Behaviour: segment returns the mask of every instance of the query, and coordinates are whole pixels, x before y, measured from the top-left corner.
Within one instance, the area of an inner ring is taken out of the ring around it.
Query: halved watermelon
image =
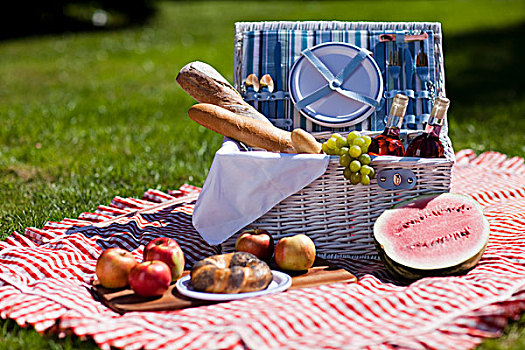
[[[489,224],[483,213],[481,206],[471,198],[462,195],[447,193],[424,195],[411,200],[405,201],[382,213],[374,225],[374,236],[377,249],[388,270],[395,276],[412,280],[427,276],[457,275],[465,272],[475,266],[483,254],[489,238]]]

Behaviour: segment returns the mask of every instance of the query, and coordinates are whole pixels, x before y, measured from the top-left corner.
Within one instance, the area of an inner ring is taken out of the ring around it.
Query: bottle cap
[[[408,104],[409,99],[406,95],[400,94],[396,94],[394,98],[394,103],[403,103]]]
[[[431,112],[431,117],[434,118],[436,124],[442,125],[445,118],[450,104],[450,100],[449,99],[445,97],[440,96],[436,98],[436,99]]]
[[[406,112],[406,110],[409,100],[407,96],[400,94],[396,94],[393,100],[392,106],[391,107],[390,114],[398,117],[403,118]]]

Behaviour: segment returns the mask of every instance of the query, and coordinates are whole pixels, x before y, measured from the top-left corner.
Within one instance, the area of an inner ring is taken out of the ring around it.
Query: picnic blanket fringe
[[[360,277],[357,284],[342,284],[295,290],[280,294],[177,311],[130,313],[119,315],[98,302],[90,292],[97,257],[106,247],[117,246],[131,250],[137,259],[141,258],[144,244],[155,237],[168,235],[176,239],[184,250],[189,266],[196,261],[219,251],[205,243],[191,226],[192,202],[161,206],[176,199],[191,198],[201,190],[188,184],[174,191],[147,190],[141,199],[115,197],[109,205],[101,205],[93,212],[82,213],[78,218],[46,223],[43,228],[27,228],[24,235],[14,233],[0,243],[0,317],[13,319],[21,326],[32,325],[38,332],[55,331],[61,336],[71,332],[79,336],[90,336],[101,348],[150,349],[292,349],[315,348],[376,349],[465,349],[474,347],[485,338],[499,336],[509,319],[517,318],[525,309],[525,166],[522,158],[509,158],[497,152],[487,152],[477,156],[470,149],[456,153],[457,163],[453,172],[452,191],[469,195],[482,204],[491,225],[491,237],[486,251],[479,265],[465,276],[441,278],[428,278],[406,285],[392,279],[385,271],[380,261],[340,259],[332,261]]]

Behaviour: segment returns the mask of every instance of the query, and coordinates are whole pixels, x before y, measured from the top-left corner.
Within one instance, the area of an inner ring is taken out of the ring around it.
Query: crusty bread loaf
[[[198,104],[191,107],[188,112],[190,118],[200,124],[208,128],[225,136],[242,142],[249,146],[260,148],[270,151],[284,153],[296,153],[291,141],[291,133],[278,128],[270,124],[257,120],[242,116],[215,105],[209,104]]]
[[[243,142],[250,146],[261,148],[271,151],[286,153],[321,153],[321,146],[312,135],[301,129],[296,129],[291,133],[274,127],[269,120],[250,105],[244,101],[242,97],[224,77],[211,66],[203,62],[195,61],[187,64],[180,71],[176,79],[180,86],[199,102],[203,104],[192,107],[189,112],[191,118],[202,125],[226,136]],[[252,123],[244,117],[258,121],[261,123]],[[221,109],[213,108],[209,105],[221,107]],[[224,110],[232,112],[228,114]]]
[[[178,74],[176,80],[183,89],[199,102],[213,104],[224,108],[236,113],[271,124],[267,118],[250,105],[244,101],[242,97],[236,89],[218,72],[214,68],[207,64],[199,61],[189,63],[182,68]]]

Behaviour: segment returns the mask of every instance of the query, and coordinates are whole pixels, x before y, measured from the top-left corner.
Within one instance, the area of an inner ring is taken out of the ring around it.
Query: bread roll
[[[295,149],[298,153],[304,153],[317,154],[321,153],[322,149],[322,144],[317,141],[313,135],[302,129],[297,128],[293,130],[291,134],[292,144]]]
[[[266,288],[271,282],[273,278],[272,272],[267,264],[250,253],[242,252],[210,256],[200,261],[195,264],[191,271],[191,284],[194,289],[199,291],[211,293],[240,293],[258,291]]]

